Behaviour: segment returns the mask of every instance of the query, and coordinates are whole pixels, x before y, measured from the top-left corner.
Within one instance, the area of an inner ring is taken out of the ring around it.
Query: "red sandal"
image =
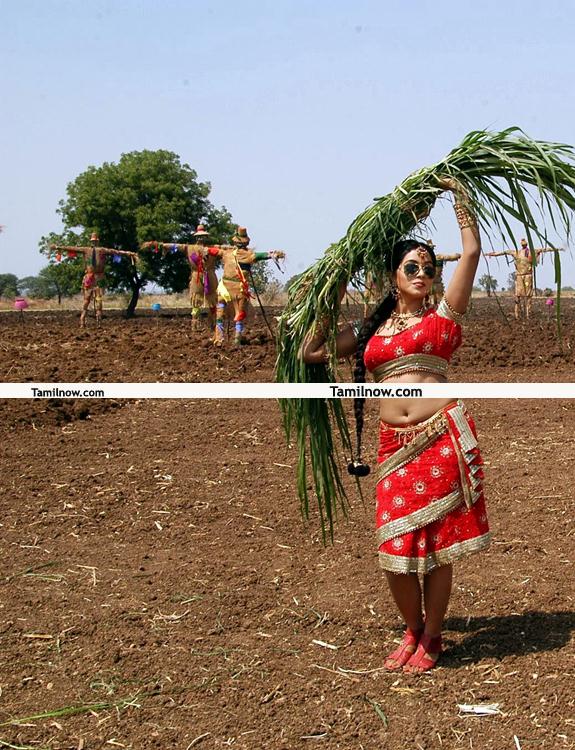
[[[438,659],[442,651],[442,636],[431,637],[424,632],[420,639],[416,650],[411,656],[405,664],[403,671],[409,673],[420,673],[429,671],[435,667]]]
[[[423,634],[423,627],[416,630],[412,630],[408,627],[405,632],[399,647],[386,657],[385,667],[388,671],[392,671],[400,669],[414,656],[419,642]],[[391,661],[395,663],[391,666],[387,663]]]

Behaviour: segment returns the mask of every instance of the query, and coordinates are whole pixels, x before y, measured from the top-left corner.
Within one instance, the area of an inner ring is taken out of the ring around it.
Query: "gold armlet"
[[[461,230],[468,228],[477,228],[477,221],[476,217],[466,205],[461,203],[454,203],[454,209],[459,226]]]

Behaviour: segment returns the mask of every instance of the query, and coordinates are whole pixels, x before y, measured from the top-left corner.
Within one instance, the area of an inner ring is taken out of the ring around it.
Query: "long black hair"
[[[365,349],[369,340],[383,323],[389,318],[396,305],[396,299],[391,290],[370,316],[365,320],[357,338],[357,347],[355,355],[354,383],[365,383],[366,366],[364,360]],[[370,470],[368,465],[363,463],[361,459],[361,445],[364,420],[363,414],[365,398],[354,398],[354,412],[356,428],[356,451],[355,458],[348,465],[349,473],[356,476],[366,476]],[[404,257],[410,252],[419,248],[424,249],[430,256],[433,266],[437,267],[437,260],[433,248],[430,244],[407,239],[397,242],[393,247],[387,265],[387,270],[390,275],[397,271]]]

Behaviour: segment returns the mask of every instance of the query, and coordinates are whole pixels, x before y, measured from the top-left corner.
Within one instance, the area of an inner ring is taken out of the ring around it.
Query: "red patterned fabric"
[[[453,353],[461,345],[461,326],[453,321],[438,315],[435,309],[429,309],[424,315],[420,322],[400,333],[390,336],[373,335],[365,348],[364,359],[367,369],[372,371],[377,367],[390,361],[411,354],[428,354],[437,356],[449,361]]]
[[[463,470],[458,458],[458,448],[456,444],[460,434],[450,415],[452,404],[442,410],[449,421],[449,428],[434,438],[430,445],[419,454],[378,482],[376,521],[379,541],[386,539],[379,546],[379,557],[382,568],[399,573],[426,573],[435,568],[487,547],[489,543],[489,529],[481,481],[483,477],[481,456],[477,447],[464,452],[465,462]],[[380,432],[380,445],[377,462],[382,463],[402,447],[398,432],[382,422]],[[473,505],[468,509],[464,500],[463,481],[470,487]],[[463,409],[460,413],[466,421],[472,435],[476,437],[474,421]],[[440,512],[442,503],[449,495],[453,498],[449,503],[454,507],[447,512]],[[394,533],[395,529],[405,533]]]

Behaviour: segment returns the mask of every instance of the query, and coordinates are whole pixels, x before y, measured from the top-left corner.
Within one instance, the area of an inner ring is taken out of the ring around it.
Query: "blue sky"
[[[172,150],[197,171],[199,180],[212,182],[211,202],[226,206],[238,223],[246,225],[257,249],[282,249],[289,255],[285,278],[304,269],[345,233],[353,218],[377,196],[387,193],[413,170],[439,160],[471,129],[520,126],[532,137],[575,144],[574,61],[575,16],[570,1],[486,0],[480,3],[354,0],[197,2],[137,0],[0,0],[0,81],[2,85],[0,217],[0,273],[35,274],[45,263],[37,248],[41,235],[61,229],[56,209],[68,183],[89,166],[117,160],[124,151],[163,148]],[[452,213],[438,208],[434,238],[440,252],[458,251],[459,235]],[[552,266],[548,255],[538,277],[538,285],[552,285]],[[563,283],[575,285],[571,253],[564,255]],[[492,259],[490,267],[500,282],[508,278],[507,266]]]

